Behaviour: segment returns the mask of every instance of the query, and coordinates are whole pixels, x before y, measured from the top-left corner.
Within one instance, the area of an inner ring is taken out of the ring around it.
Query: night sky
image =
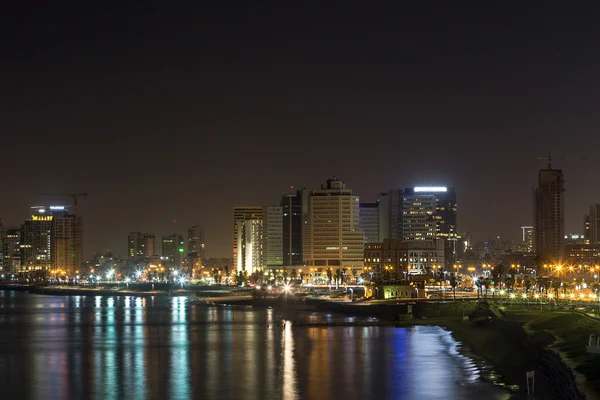
[[[456,186],[459,205],[459,231],[471,231],[475,238],[518,238],[519,226],[531,223],[531,191],[542,163],[531,158],[551,152],[567,159],[554,162],[566,172],[567,231],[582,231],[582,217],[590,203],[600,202],[600,187],[597,183],[599,134],[600,10],[579,8],[526,7],[524,2],[475,2],[442,6],[424,1],[377,3],[336,1],[266,3],[216,2],[206,9],[201,2],[160,1],[66,2],[3,2],[0,6],[2,180],[0,214],[6,225],[20,225],[32,205],[49,201],[69,204],[71,199],[41,195],[88,191],[90,196],[80,202],[85,228],[85,258],[107,249],[125,256],[128,231],[185,234],[188,227],[200,223],[205,226],[207,256],[231,256],[232,206],[276,204],[290,186],[315,188],[332,175],[332,168],[364,201],[374,201],[379,191],[422,184]]]

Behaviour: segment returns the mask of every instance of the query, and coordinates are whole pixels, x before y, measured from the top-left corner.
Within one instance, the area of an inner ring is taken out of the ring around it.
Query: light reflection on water
[[[128,398],[135,399],[290,399],[409,399],[413,398],[452,399],[505,398],[505,392],[481,380],[481,366],[462,353],[448,332],[436,327],[393,328],[363,327],[316,328],[294,327],[292,321],[349,320],[346,316],[311,313],[284,314],[272,309],[261,310],[198,306],[190,303],[183,297],[153,298],[85,296],[57,297],[0,291],[0,330],[6,340],[0,341],[0,386],[8,399]]]

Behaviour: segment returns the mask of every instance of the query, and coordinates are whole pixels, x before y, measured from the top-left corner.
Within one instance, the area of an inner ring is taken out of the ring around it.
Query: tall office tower
[[[379,243],[379,231],[380,233],[379,224],[379,202],[373,203],[359,203],[359,222],[360,230],[364,232],[364,239],[365,243]]]
[[[305,188],[293,194],[284,195],[281,200],[280,204],[282,208],[283,216],[283,265],[290,266],[298,266],[303,264],[303,247],[304,225],[307,218],[308,210],[308,199],[309,191]]]
[[[22,238],[20,246],[21,260],[21,271],[49,270],[53,268],[59,269],[72,276],[80,267],[82,244],[82,238],[81,217],[77,217],[68,213],[67,207],[61,206],[37,206],[32,208],[33,214],[30,219],[25,220],[22,230]]]
[[[390,223],[390,198],[389,193],[382,192],[379,196],[378,201],[378,211],[379,241],[382,242],[386,239],[391,238]]]
[[[204,231],[202,225],[196,225],[188,229],[188,254],[195,254],[204,260],[205,254],[205,248]]]
[[[162,236],[162,256],[163,262],[166,262],[168,266],[173,267],[181,267],[184,252],[185,252],[183,236],[178,234],[174,234],[169,236]]]
[[[238,239],[238,222],[242,222],[248,219],[253,219],[262,220],[263,216],[263,206],[238,206],[233,208],[233,265],[239,266],[238,259],[239,248]]]
[[[551,168],[550,162],[547,169],[539,171],[539,180],[538,187],[534,192],[534,250],[541,262],[554,263],[561,262],[563,255],[564,215],[564,179],[562,170],[556,170]]]
[[[352,190],[346,189],[344,183],[334,177],[319,189],[311,191],[308,200],[308,220],[304,245],[304,260],[306,264],[318,267],[324,267],[358,269],[363,267],[364,245],[364,233],[360,230],[359,219],[359,197],[352,194]]]
[[[263,220],[248,214],[245,219],[236,221],[237,233],[236,237],[237,239],[236,266],[237,272],[245,272],[249,276],[256,272],[263,270],[264,265],[263,250]]]
[[[531,226],[523,226],[521,227],[522,233],[522,238],[521,251],[525,253],[532,253],[533,251],[533,227]]]
[[[600,243],[600,204],[593,204],[589,206],[589,212],[584,218],[584,236],[586,241],[591,244],[595,244]]]
[[[156,248],[156,239],[154,234],[145,233],[139,232],[131,232],[128,236],[128,256],[131,258],[135,258],[142,257],[146,258],[151,257],[157,255]]]
[[[453,188],[441,187],[415,187],[413,188],[405,188],[402,192],[402,221],[399,229],[402,233],[404,241],[432,241],[438,239],[443,239],[445,243],[445,256],[446,268],[457,262],[457,210],[456,193]]]
[[[283,207],[279,206],[265,206],[263,209],[262,232],[263,236],[263,261],[265,266],[269,267],[282,266],[283,264]]]

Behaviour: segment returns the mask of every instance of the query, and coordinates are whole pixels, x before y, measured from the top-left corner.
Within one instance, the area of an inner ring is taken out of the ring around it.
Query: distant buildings
[[[600,204],[593,204],[589,206],[589,213],[584,216],[584,236],[587,242],[591,244],[596,244],[600,243]]]
[[[549,162],[547,169],[539,171],[538,181],[538,186],[534,192],[534,223],[533,227],[534,237],[534,250],[540,261],[544,263],[556,263],[562,261],[563,253],[564,219],[564,179],[562,170],[558,170],[552,169]]]
[[[162,263],[167,265],[168,267],[179,268],[183,265],[183,258],[185,250],[185,246],[183,236],[175,233],[171,235],[162,237],[161,256]]]
[[[156,239],[154,234],[149,233],[135,232],[131,232],[128,236],[128,255],[130,259],[141,258],[148,258],[154,256],[158,254],[156,250]]]
[[[205,258],[205,247],[204,230],[202,225],[196,225],[188,229],[188,247],[187,252],[191,255],[196,255],[203,259]]]
[[[308,220],[305,226],[305,239],[303,245],[304,264],[317,267],[358,269],[363,267],[364,235],[360,229],[359,220],[359,197],[353,194],[351,189],[346,189],[344,183],[334,177],[319,189],[311,191],[308,200]]]
[[[533,226],[521,226],[521,242],[520,251],[527,254],[533,253]]]

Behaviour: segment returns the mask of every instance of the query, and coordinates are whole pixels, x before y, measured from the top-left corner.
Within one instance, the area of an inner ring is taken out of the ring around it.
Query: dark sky
[[[580,231],[587,204],[600,201],[600,187],[597,183],[599,130],[600,10],[577,8],[573,5],[534,7],[523,2],[447,2],[446,6],[427,1],[375,3],[359,1],[280,2],[276,5],[235,2],[187,2],[157,0],[150,2],[121,1],[97,2],[3,2],[0,8],[0,124],[3,169],[0,214],[8,225],[19,224],[29,213],[28,207],[49,199],[40,194],[89,191],[90,197],[81,201],[85,227],[85,257],[107,248],[125,256],[127,232],[185,233],[188,226],[199,223],[205,226],[208,256],[231,256],[231,208],[235,205],[275,204],[289,186],[315,188],[331,175],[334,163],[339,176],[365,200],[375,200],[378,191],[418,184],[443,184],[457,188],[459,203],[459,231],[471,231],[476,238],[517,238],[520,226],[531,222],[531,191],[542,163],[533,161],[532,156],[549,152],[568,158],[554,163],[566,171],[567,230]]]

